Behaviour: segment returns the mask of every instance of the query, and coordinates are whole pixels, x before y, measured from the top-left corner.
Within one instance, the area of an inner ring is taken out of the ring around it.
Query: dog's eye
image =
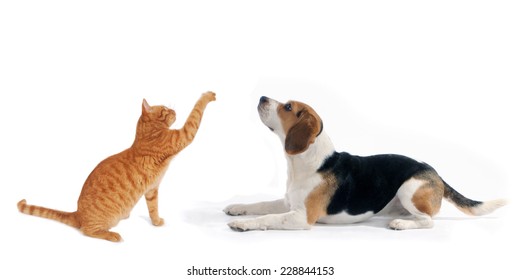
[[[292,107],[290,103],[286,104],[284,107],[285,111],[292,111]]]

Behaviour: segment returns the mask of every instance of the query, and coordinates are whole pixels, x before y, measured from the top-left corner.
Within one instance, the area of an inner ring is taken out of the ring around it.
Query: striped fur
[[[131,147],[100,162],[90,174],[85,182],[78,200],[78,209],[74,212],[65,212],[27,204],[24,198],[17,205],[20,212],[31,215],[55,220],[79,229],[86,235],[111,241],[121,241],[121,237],[117,232],[108,231],[121,220],[128,217],[132,209],[141,197],[145,196],[152,224],[158,227],[164,223],[158,212],[158,188],[171,160],[177,154],[192,142],[198,130],[206,105],[216,99],[214,93],[208,91],[198,100],[182,128],[178,130],[168,129],[176,121],[176,113],[171,109],[161,106],[151,106],[143,99],[142,114],[137,125],[135,141]]]

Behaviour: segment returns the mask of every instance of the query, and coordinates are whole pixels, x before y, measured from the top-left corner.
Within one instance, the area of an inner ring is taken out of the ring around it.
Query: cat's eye
[[[292,105],[289,103],[284,106],[285,111],[292,111]]]

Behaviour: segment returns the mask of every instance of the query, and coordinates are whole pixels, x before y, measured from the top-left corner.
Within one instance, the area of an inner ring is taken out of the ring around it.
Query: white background
[[[512,279],[519,276],[516,257],[519,247],[516,229],[518,222],[518,134],[520,79],[520,10],[516,1],[261,1],[187,1],[183,4],[171,1],[4,1],[0,2],[1,185],[0,278],[35,279],[125,279],[239,279],[235,277],[187,277],[186,270],[192,267],[237,267],[278,269],[282,266],[335,266],[335,276],[299,277],[309,279],[388,278],[411,279],[474,278]],[[316,226],[310,231],[232,232],[225,224],[234,218],[220,212],[227,204],[279,198],[284,194],[285,166],[281,144],[257,118],[256,103],[262,94],[283,101],[291,98],[311,104],[324,120],[325,128],[338,150],[355,154],[400,153],[431,163],[449,184],[470,198],[482,200],[507,197],[512,203],[489,216],[474,218],[465,216],[446,202],[433,229],[397,232],[386,229],[387,218],[349,226]],[[132,145],[142,99],[174,107],[178,115],[174,128],[180,127],[200,94],[210,89],[217,93],[217,102],[209,104],[195,142],[179,155],[171,165],[160,189],[160,214],[167,222],[161,229],[151,226],[144,201],[139,202],[129,218],[113,229],[122,235],[125,242],[118,244],[92,239],[65,225],[17,213],[16,203],[23,198],[34,204],[73,212],[84,180],[99,161]],[[246,279],[288,279],[292,277],[271,276]]]

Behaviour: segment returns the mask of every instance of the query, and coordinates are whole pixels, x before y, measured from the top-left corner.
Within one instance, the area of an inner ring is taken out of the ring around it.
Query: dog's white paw
[[[401,219],[394,219],[389,223],[389,227],[390,229],[399,230],[403,230],[413,228],[414,221]]]
[[[236,220],[229,223],[228,224],[229,227],[233,230],[237,231],[242,232],[250,230],[266,230],[266,228],[265,227],[261,227],[255,220]]]
[[[248,215],[246,205],[244,204],[234,204],[227,206],[223,211],[228,215],[235,216],[244,215]]]
[[[433,222],[431,218],[425,218],[421,219],[410,220],[400,219],[396,219],[390,222],[389,224],[389,228],[396,230],[416,229],[427,228],[432,228],[433,226]]]

